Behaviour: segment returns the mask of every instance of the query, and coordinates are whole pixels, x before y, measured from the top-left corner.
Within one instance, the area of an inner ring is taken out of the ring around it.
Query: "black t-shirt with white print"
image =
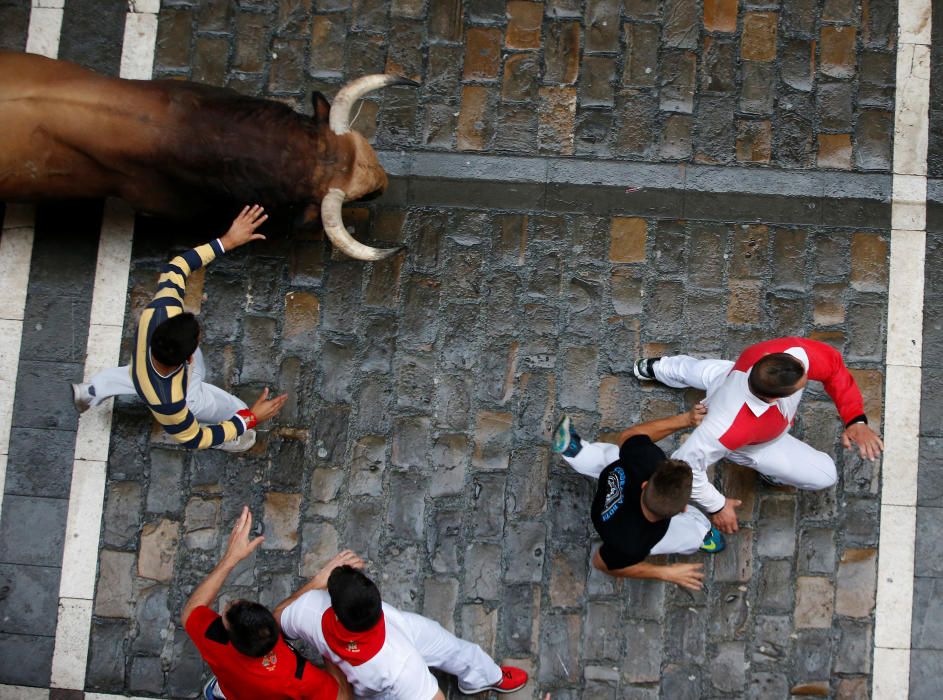
[[[609,465],[601,472],[591,512],[592,521],[603,542],[600,552],[602,560],[610,570],[628,567],[643,561],[652,549],[665,535],[671,519],[666,519],[653,523],[645,518],[640,505],[641,485],[651,477],[658,463],[666,459],[666,454],[645,435],[634,435],[624,442],[620,449],[619,460]]]

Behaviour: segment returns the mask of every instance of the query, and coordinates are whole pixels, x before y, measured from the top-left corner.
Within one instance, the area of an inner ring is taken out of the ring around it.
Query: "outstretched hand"
[[[883,442],[877,434],[865,423],[855,423],[844,430],[841,438],[843,447],[847,449],[851,449],[853,444],[857,446],[861,457],[871,460],[876,460],[884,448]]]
[[[331,573],[335,569],[341,566],[350,566],[357,569],[363,569],[365,565],[364,561],[356,554],[350,550],[344,550],[339,553],[326,564],[314,577],[311,583],[314,589],[327,589],[327,583]]]
[[[696,427],[700,425],[707,413],[707,406],[701,402],[697,402],[690,410],[686,412],[689,427]]]
[[[692,591],[702,590],[704,577],[703,564],[699,563],[676,563],[667,566],[667,580]]]
[[[288,393],[269,399],[269,389],[266,387],[260,396],[252,406],[250,410],[256,417],[257,422],[261,423],[272,418],[280,412],[287,400]]]
[[[229,251],[251,241],[258,240],[264,240],[265,236],[255,231],[268,219],[268,215],[264,213],[264,208],[260,205],[256,204],[251,206],[246,205],[233,221],[227,233],[220,239],[225,250]]]
[[[738,499],[734,499],[726,498],[724,507],[719,511],[709,516],[709,518],[714,526],[723,533],[727,534],[731,534],[738,531],[738,520],[736,510],[743,502]]]
[[[252,554],[255,550],[264,540],[264,536],[260,536],[250,541],[249,536],[252,526],[252,516],[247,506],[244,506],[242,512],[231,531],[227,548],[224,558],[234,565]]]

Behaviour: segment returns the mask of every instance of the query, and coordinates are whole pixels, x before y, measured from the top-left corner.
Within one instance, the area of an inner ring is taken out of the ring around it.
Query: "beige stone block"
[[[167,519],[161,519],[157,521],[145,524],[142,530],[140,550],[138,561],[138,576],[157,581],[168,582],[172,579],[179,538],[179,522]]]
[[[823,577],[801,577],[797,578],[795,612],[794,616],[796,628],[810,628],[827,629],[831,627],[835,595],[834,587],[831,581]]]

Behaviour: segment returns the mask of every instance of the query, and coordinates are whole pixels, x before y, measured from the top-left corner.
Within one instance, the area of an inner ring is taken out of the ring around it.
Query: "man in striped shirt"
[[[84,384],[72,384],[76,408],[81,412],[115,395],[136,394],[144,401],[164,430],[185,447],[193,449],[217,448],[235,452],[247,451],[255,442],[254,426],[277,415],[287,399],[287,394],[269,400],[267,387],[250,410],[242,400],[204,381],[205,365],[199,348],[200,326],[192,313],[184,312],[183,303],[187,279],[191,272],[211,262],[219,255],[252,241],[266,238],[255,231],[267,218],[261,205],[243,208],[224,236],[173,258],[163,269],[159,279],[157,292],[140,317],[131,365],[101,371]]]

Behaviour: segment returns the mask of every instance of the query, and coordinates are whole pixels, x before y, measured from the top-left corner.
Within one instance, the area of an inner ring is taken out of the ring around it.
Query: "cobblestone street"
[[[274,608],[341,548],[362,554],[387,603],[423,614],[532,675],[520,698],[563,700],[777,699],[809,695],[855,700],[871,698],[883,467],[840,447],[841,421],[820,384],[809,384],[792,433],[836,458],[839,484],[819,493],[766,485],[749,469],[722,462],[713,478],[728,496],[741,499],[740,529],[722,554],[670,558],[705,563],[705,589],[697,595],[663,582],[612,579],[589,564],[598,542],[588,514],[596,485],[549,452],[550,428],[565,411],[585,438],[613,441],[622,428],[689,408],[701,394],[636,381],[630,365],[636,357],[678,353],[733,359],[753,342],[785,335],[811,336],[840,350],[864,394],[870,424],[880,431],[886,397],[897,3],[880,0],[163,0],[158,14],[154,77],[196,80],[278,100],[310,113],[312,89],[332,96],[349,79],[378,71],[402,74],[422,84],[371,93],[351,126],[372,140],[391,179],[382,198],[345,207],[344,220],[358,240],[405,249],[381,263],[355,262],[334,251],[322,232],[272,222],[268,238],[225,256],[190,277],[186,305],[199,316],[209,381],[252,403],[265,386],[290,395],[285,409],[247,454],[180,450],[136,400],[115,401],[84,690],[142,697],[195,698],[209,672],[178,621],[184,601],[220,558],[235,516],[248,504],[267,540],[225,585],[221,602],[246,597]],[[81,378],[101,205],[88,205],[68,215],[39,207],[17,383],[17,403],[29,403],[13,424],[0,530],[0,585],[14,591],[9,604],[0,595],[0,656],[39,659],[0,668],[0,684],[47,687],[56,621],[58,573],[26,560],[26,551],[52,551],[44,566],[59,566],[63,537],[35,524],[64,531],[76,427],[66,383]],[[936,577],[943,576],[937,531],[940,416],[924,390],[918,547],[926,561],[915,591],[915,649],[928,649],[911,698],[934,698],[943,662]],[[128,363],[138,316],[153,296],[159,269],[173,254],[223,233],[136,217],[120,362]],[[66,0],[60,57],[117,75],[126,1]],[[937,203],[927,225],[926,382],[939,386],[940,293],[941,221]],[[0,47],[24,51],[31,3],[0,0]],[[939,137],[931,128],[931,167],[943,173]],[[53,503],[56,516],[32,517],[32,499]],[[33,590],[46,590],[29,613],[13,609]],[[935,72],[931,124],[943,113]],[[440,676],[447,698],[460,698],[453,677]],[[668,453],[683,434],[660,443]]]
[[[629,364],[639,351],[734,355],[745,345],[777,333],[811,334],[844,349],[868,398],[870,415],[880,415],[887,243],[883,233],[627,218],[507,214],[462,210],[378,209],[356,216],[377,240],[405,242],[408,254],[371,266],[329,259],[323,241],[297,238],[257,246],[214,263],[192,293],[206,328],[203,346],[214,382],[248,399],[266,384],[291,392],[289,408],[246,458],[211,451],[192,455],[149,441],[151,418],[141,407],[124,404],[116,414],[88,683],[93,689],[177,695],[197,686],[203,667],[172,615],[221,552],[227,527],[245,502],[263,517],[267,543],[226,596],[258,598],[273,606],[342,546],[363,552],[389,603],[423,613],[534,672],[534,687],[560,698],[781,696],[794,685],[824,686],[852,697],[869,672],[877,534],[877,476],[872,466],[837,447],[839,425],[829,398],[818,392],[805,400],[797,433],[839,457],[842,484],[829,492],[800,494],[757,486],[754,473],[728,464],[722,472],[726,491],[744,500],[744,528],[725,553],[709,561],[708,589],[697,597],[659,582],[614,582],[588,567],[594,539],[588,515],[594,484],[549,455],[547,436],[554,416],[566,408],[586,436],[610,434],[632,423],[677,412],[695,397],[663,387],[639,387]],[[131,312],[149,299],[166,247],[151,245],[139,226],[132,270]]]

